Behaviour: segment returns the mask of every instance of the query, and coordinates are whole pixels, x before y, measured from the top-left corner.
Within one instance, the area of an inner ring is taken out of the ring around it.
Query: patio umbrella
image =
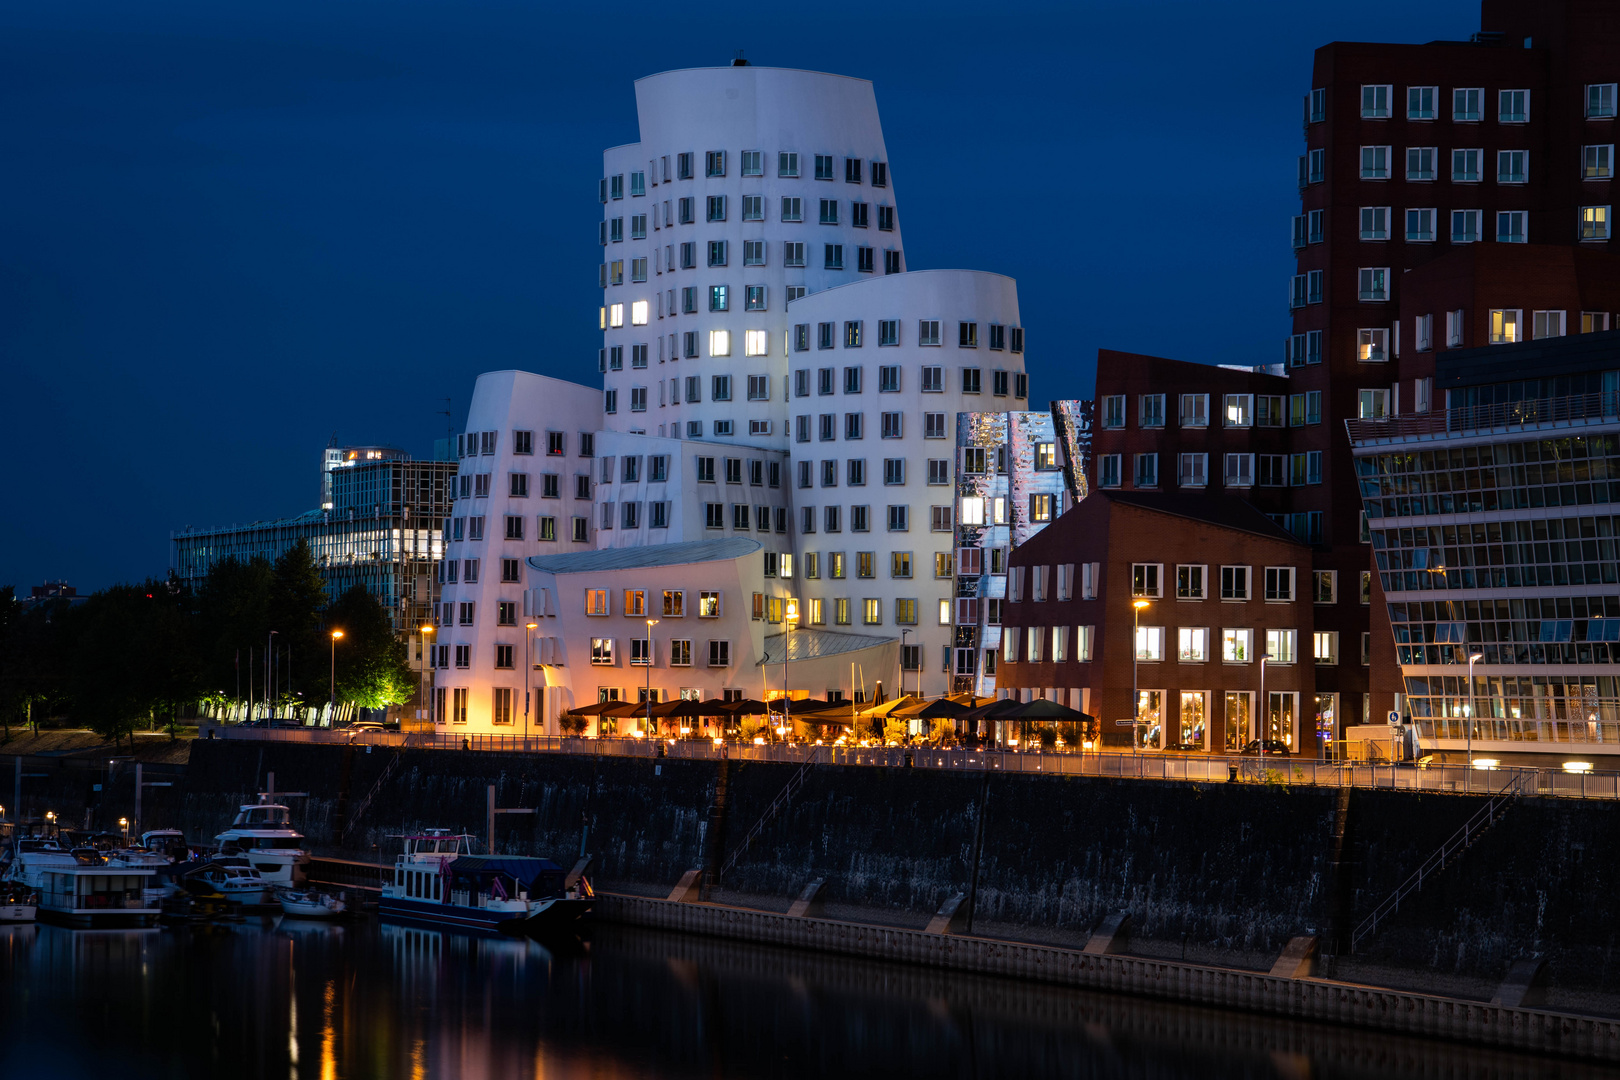
[[[886,717],[900,709],[912,704],[916,704],[920,699],[909,695],[878,703],[860,710],[857,715],[863,718]]]
[[[955,694],[947,695],[948,699],[971,709],[996,701],[993,697],[977,695],[971,692],[963,692]]]
[[[1091,716],[1048,699],[1036,699],[1019,705],[1001,715],[1005,718],[1025,720],[1064,720],[1078,722],[1095,720]]]
[[[692,699],[677,699],[654,705],[652,709],[652,715],[656,718],[689,718],[712,714],[707,711],[703,703]]]
[[[975,722],[981,719],[1005,719],[1011,711],[1019,707],[1020,703],[1010,699],[995,699],[987,704],[971,709],[961,715],[961,719]]]
[[[926,701],[915,701],[893,711],[890,715],[907,718],[930,719],[959,718],[969,711],[968,707],[947,697]]]
[[[629,706],[637,706],[638,703],[613,700],[606,700],[591,703],[568,710],[567,715],[580,716],[596,716],[600,715],[621,716],[626,714],[614,711]]]
[[[726,714],[739,716],[744,715],[767,714],[770,710],[770,706],[766,703],[753,698],[723,703]]]
[[[732,703],[717,699],[709,699],[700,703],[700,711],[695,715],[704,716],[727,716],[732,715],[731,707]]]

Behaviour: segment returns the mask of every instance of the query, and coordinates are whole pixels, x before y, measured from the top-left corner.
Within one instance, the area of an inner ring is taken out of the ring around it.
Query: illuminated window
[[[633,302],[631,306],[631,317],[632,325],[647,325],[649,317],[649,301],[642,300]]]
[[[621,303],[610,305],[609,312],[609,326],[613,328],[621,328],[624,324],[624,305]]]
[[[1518,309],[1491,309],[1490,314],[1490,343],[1514,343],[1522,340],[1522,311]]]
[[[767,356],[769,349],[769,332],[765,330],[748,330],[744,332],[745,338],[745,355],[750,357]],[[726,334],[726,331],[711,331],[711,355],[727,355],[723,353],[714,352],[712,334]]]
[[[1610,236],[1610,206],[1586,206],[1580,208],[1580,240],[1607,240]]]
[[[730,355],[730,331],[721,329],[716,329],[709,332],[709,356],[714,357],[725,357]]]

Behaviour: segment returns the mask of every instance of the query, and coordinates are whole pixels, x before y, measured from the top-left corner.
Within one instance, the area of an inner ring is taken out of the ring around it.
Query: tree
[[[0,652],[5,656],[0,671],[0,709],[27,721],[37,734],[39,717],[63,705],[67,681],[63,668],[63,652],[60,641],[70,606],[66,600],[58,598],[34,605],[25,611],[14,603],[8,613],[4,639],[0,639]]]
[[[338,698],[368,708],[381,708],[408,701],[416,690],[419,675],[410,666],[405,645],[394,635],[389,615],[362,586],[356,585],[341,595],[326,611],[326,633],[340,629],[344,635],[336,647],[336,685]]]
[[[325,659],[329,644],[322,629],[322,609],[328,606],[326,586],[306,541],[300,540],[275,562],[268,595],[267,610],[271,629],[277,632],[276,646],[289,650],[281,663],[291,663],[293,691],[302,695],[305,702],[319,702],[326,689],[326,679],[320,678],[321,668],[319,661]],[[282,688],[273,688],[272,700],[286,694],[284,676],[278,675]]]
[[[197,655],[191,593],[177,582],[149,580],[141,585],[118,585],[96,593],[66,616],[59,645],[72,696],[72,714],[76,720],[115,744],[131,734],[140,723],[166,718],[172,726],[180,705],[198,700],[203,691]]]
[[[243,699],[249,696],[263,697],[262,691],[249,695],[263,681],[257,677],[270,626],[269,603],[275,569],[269,561],[260,557],[245,561],[229,558],[213,564],[196,597],[200,656],[206,689]]]

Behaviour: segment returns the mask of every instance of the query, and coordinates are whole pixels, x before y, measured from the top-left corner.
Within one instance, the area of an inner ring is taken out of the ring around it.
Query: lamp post
[[[784,737],[791,733],[790,708],[790,696],[788,684],[788,656],[791,645],[791,636],[799,617],[798,600],[790,597],[787,601],[785,609],[786,623],[786,635],[784,643],[783,718]],[[903,694],[903,666],[900,681]]]
[[[900,656],[900,669],[898,682],[901,696],[905,696],[904,679],[904,662],[906,655],[906,641],[909,634],[911,632],[909,628],[902,628],[902,650]],[[919,695],[920,697],[920,669],[917,680]]]
[[[344,632],[340,630],[334,630],[330,632],[331,642],[331,667],[329,697],[329,707],[332,713],[332,719],[335,719],[335,646],[338,640],[344,636]]]
[[[421,688],[420,695],[422,707],[419,711],[419,718],[428,719],[431,724],[431,707],[428,696],[428,688],[426,682],[426,671],[428,663],[428,655],[431,650],[431,635],[435,633],[435,627],[428,623],[423,623],[420,628],[422,654],[421,659]]]
[[[1141,712],[1138,680],[1139,656],[1140,612],[1150,604],[1146,599],[1135,599],[1133,603],[1133,724],[1133,754],[1140,752],[1140,730]]]
[[[1472,733],[1474,725],[1476,694],[1475,696],[1474,665],[1483,658],[1482,652],[1468,655],[1468,669],[1469,693],[1467,709],[1466,747],[1467,760],[1470,771],[1470,777],[1473,764],[1472,745]]]
[[[646,708],[646,725],[649,733],[654,732],[651,712],[652,702],[650,690],[651,656],[651,629],[661,621],[659,619],[646,618],[647,634],[645,641],[644,661],[646,682],[645,704]]]
[[[525,640],[525,709],[524,713],[525,725],[525,751],[527,747],[527,740],[529,733],[530,699],[532,680],[532,663],[530,659],[530,653],[533,633],[539,624],[535,622],[531,621],[525,624],[526,631]]]
[[[1260,713],[1259,735],[1258,744],[1262,775],[1264,771],[1263,762],[1265,754],[1265,739],[1269,725],[1269,711],[1265,688],[1265,670],[1267,662],[1272,659],[1269,653],[1263,653],[1259,659],[1260,669],[1259,703]]]
[[[127,847],[129,835],[128,833],[129,827],[129,820],[125,817],[120,817],[118,821],[123,837],[124,842]]]
[[[268,720],[274,720],[274,706],[275,689],[273,656],[274,658],[273,638],[278,635],[278,631],[270,630],[267,639],[267,650],[265,658],[266,670],[265,688],[266,692],[266,701],[268,708]]]

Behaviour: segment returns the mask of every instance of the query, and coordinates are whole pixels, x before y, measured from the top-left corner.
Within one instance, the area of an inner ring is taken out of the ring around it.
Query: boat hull
[[[561,899],[545,902],[536,910],[529,912],[477,908],[413,899],[384,897],[379,902],[379,916],[386,921],[436,928],[477,932],[543,935],[574,930],[588,915],[593,905],[590,899]]]
[[[149,927],[155,924],[160,911],[152,908],[116,908],[70,909],[41,906],[38,911],[38,919],[45,922],[77,928]]]
[[[36,921],[37,915],[37,906],[30,904],[0,904],[0,923],[30,923]]]

